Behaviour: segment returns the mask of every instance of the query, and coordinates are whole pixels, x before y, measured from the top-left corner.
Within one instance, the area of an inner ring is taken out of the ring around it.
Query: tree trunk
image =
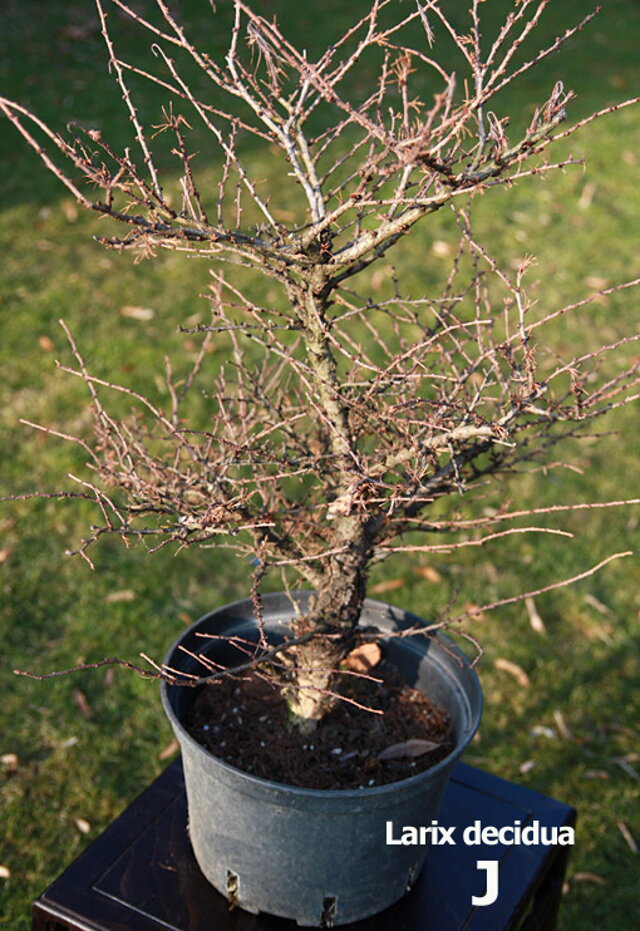
[[[366,570],[371,551],[371,542],[368,538],[368,526],[360,514],[352,512],[350,501],[345,510],[327,517],[332,521],[330,548],[339,550],[325,565],[322,584],[318,586],[311,610],[292,626],[297,637],[318,630],[318,636],[292,649],[289,654],[290,684],[285,693],[296,726],[304,732],[311,732],[318,722],[336,703],[337,668],[354,644],[354,631],[358,624],[365,594]],[[303,285],[289,291],[291,303],[299,309],[308,363],[313,373],[317,402],[324,415],[328,444],[332,452],[337,500],[348,497],[354,479],[357,450],[350,428],[348,407],[344,400],[329,336],[330,327],[326,315],[331,293],[325,269],[320,265],[309,275]]]
[[[337,702],[338,666],[355,644],[355,630],[359,621],[365,594],[366,570],[367,559],[362,547],[354,547],[332,560],[323,585],[317,592],[311,610],[294,624],[294,632],[297,637],[317,629],[319,636],[290,650],[291,674],[291,685],[285,692],[295,726],[309,734],[318,722]]]

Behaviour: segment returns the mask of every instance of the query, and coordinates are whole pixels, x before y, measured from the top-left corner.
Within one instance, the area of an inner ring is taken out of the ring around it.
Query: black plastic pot
[[[181,747],[189,809],[189,833],[195,856],[204,875],[220,892],[245,910],[294,919],[302,926],[327,927],[348,923],[373,915],[394,903],[411,888],[423,864],[427,847],[386,845],[386,824],[390,820],[398,832],[406,825],[428,826],[437,813],[449,773],[478,727],[483,702],[478,677],[463,653],[442,636],[399,639],[388,635],[421,622],[417,617],[394,607],[367,599],[360,624],[379,628],[384,652],[397,665],[408,684],[420,689],[449,713],[455,741],[455,750],[430,770],[389,785],[351,790],[310,790],[273,783],[239,771],[213,756],[190,736],[182,722],[196,690],[162,683],[163,704]],[[201,618],[176,641],[164,661],[172,668],[201,676],[203,667],[180,648],[199,653],[207,641],[195,635],[199,632],[256,639],[256,621],[250,600],[227,605]],[[282,637],[293,614],[290,597],[282,594],[264,595],[264,621],[270,636]],[[217,639],[207,655],[214,655],[217,663],[237,662],[238,650]],[[310,595],[302,592],[295,598],[303,612]]]

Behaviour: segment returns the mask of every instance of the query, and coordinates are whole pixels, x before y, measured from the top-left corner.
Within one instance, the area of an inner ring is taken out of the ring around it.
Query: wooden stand
[[[228,904],[203,878],[192,854],[186,828],[187,816],[181,762],[178,758],[33,904],[33,931],[296,931],[294,922],[265,915],[255,916],[240,910],[229,911]],[[573,825],[576,813],[570,807],[461,763],[454,770],[438,820],[444,827],[456,826],[456,846],[435,846],[429,852],[426,868],[408,897],[374,918],[343,927],[352,931],[497,931],[516,928],[520,931],[553,931],[555,924],[570,846],[473,846],[461,843],[463,829],[477,820],[497,828],[520,821],[523,827],[535,820],[546,826]],[[499,896],[493,905],[473,906],[471,896],[484,896],[488,873],[476,866],[479,860],[499,861]]]

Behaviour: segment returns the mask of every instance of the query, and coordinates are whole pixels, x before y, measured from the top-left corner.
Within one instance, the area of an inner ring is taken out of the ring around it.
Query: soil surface
[[[343,700],[321,721],[311,736],[305,736],[291,726],[286,703],[271,683],[255,675],[241,679],[224,679],[203,688],[194,701],[186,726],[193,737],[215,756],[239,769],[268,780],[301,787],[324,789],[346,789],[382,785],[406,778],[431,767],[450,752],[452,744],[449,722],[445,713],[420,692],[405,685],[394,668],[384,660],[369,674],[378,681],[358,676],[343,676],[341,691],[344,696],[381,713],[356,707],[352,702]],[[413,744],[391,751],[393,758],[380,760],[379,755],[410,740]],[[414,756],[423,747],[415,741],[433,741],[435,748]]]

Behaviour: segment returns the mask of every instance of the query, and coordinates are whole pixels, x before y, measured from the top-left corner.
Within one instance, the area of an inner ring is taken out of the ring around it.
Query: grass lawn
[[[109,541],[95,552],[97,571],[63,553],[79,540],[92,518],[86,508],[66,502],[29,501],[0,505],[0,686],[3,702],[0,757],[0,928],[27,931],[31,901],[166,765],[165,749],[172,741],[155,686],[123,671],[86,673],[42,683],[12,676],[14,666],[45,671],[116,654],[134,661],[141,650],[160,659],[180,628],[207,610],[247,594],[247,566],[228,553],[207,550],[153,555]],[[487,699],[482,729],[466,760],[578,807],[579,823],[559,925],[564,930],[631,928],[638,903],[640,824],[638,801],[640,761],[640,629],[639,558],[634,555],[567,589],[549,592],[534,601],[547,633],[535,633],[523,602],[489,613],[472,626],[484,649],[480,670]],[[207,266],[172,253],[137,265],[129,255],[104,251],[91,237],[103,230],[96,218],[84,216],[7,123],[0,123],[0,431],[0,495],[71,487],[65,475],[83,468],[78,449],[20,425],[19,418],[80,431],[88,418],[84,388],[54,368],[54,359],[69,357],[57,319],[66,319],[94,372],[160,395],[164,353],[188,356],[192,348],[175,326],[207,311],[198,295],[207,284]],[[542,307],[552,307],[639,274],[640,109],[634,106],[597,122],[575,136],[563,152],[587,157],[587,166],[500,192],[478,205],[476,227],[498,257],[537,255],[531,286]],[[547,523],[575,533],[574,539],[521,535],[500,540],[491,548],[386,563],[372,575],[372,593],[428,617],[446,604],[487,603],[578,574],[612,553],[637,549],[640,511],[621,508],[564,514]],[[58,127],[75,116],[119,135],[126,126],[117,92],[110,88],[91,1],[8,1],[0,14],[0,93],[29,103]],[[577,91],[576,118],[631,95],[640,87],[640,8],[635,0],[610,0],[594,23],[513,90],[509,108],[524,123],[558,78]],[[568,468],[520,476],[501,487],[500,494],[521,507],[638,497],[638,405],[614,413],[598,427],[602,436],[555,450]],[[553,336],[558,346],[594,347],[638,330],[640,291],[627,291],[597,302],[558,324]],[[443,272],[450,226],[438,213],[420,227],[397,260],[399,269],[419,283],[417,268]],[[313,14],[314,3],[266,0],[258,7],[277,12],[284,28],[313,30],[314,47],[329,41],[337,21],[346,21],[350,4],[324,0],[322,21]],[[555,0],[540,28],[551,39],[591,8],[584,0]],[[173,5],[186,10],[203,36],[210,32],[208,3],[180,0]],[[128,54],[147,54],[136,33],[125,38]],[[156,109],[163,98],[147,90],[143,105]],[[527,679],[506,672],[502,659],[521,667]],[[490,13],[510,4],[495,0]]]

